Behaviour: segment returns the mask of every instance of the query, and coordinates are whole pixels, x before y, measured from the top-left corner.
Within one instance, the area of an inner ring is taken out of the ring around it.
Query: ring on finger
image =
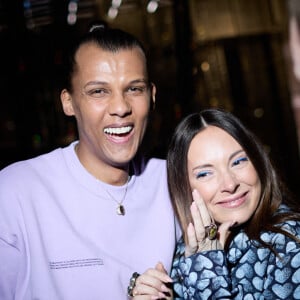
[[[205,226],[205,230],[206,236],[209,240],[213,240],[215,239],[217,235],[218,229],[217,225],[214,223],[209,224],[211,225]]]
[[[137,279],[140,275],[139,273],[135,272],[134,272],[131,277],[130,280],[129,285],[127,289],[127,295],[130,297],[132,297],[137,294],[137,292],[136,290],[133,294],[133,291],[136,285],[136,281]]]

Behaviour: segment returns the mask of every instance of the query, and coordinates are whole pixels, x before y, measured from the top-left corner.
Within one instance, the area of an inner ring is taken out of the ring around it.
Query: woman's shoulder
[[[291,218],[284,221],[275,226],[278,227],[300,238],[300,214],[298,214],[298,218],[297,219]],[[293,213],[293,212],[290,207],[284,204],[281,204],[277,212],[277,214],[282,214]]]
[[[261,239],[265,242],[271,245],[278,252],[285,252],[294,251],[294,249],[300,249],[300,245],[298,241],[300,240],[300,219],[292,219],[292,218],[283,221],[275,226],[278,230],[269,231],[265,231],[261,233]],[[292,212],[287,206],[281,206],[278,212],[283,213]]]

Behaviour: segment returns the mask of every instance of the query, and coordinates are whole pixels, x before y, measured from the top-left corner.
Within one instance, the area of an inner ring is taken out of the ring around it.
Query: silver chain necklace
[[[130,177],[129,175],[127,180],[124,194],[121,200],[122,201],[117,201],[111,194],[108,190],[104,189],[108,195],[109,195],[111,199],[117,203],[118,205],[116,209],[116,213],[119,215],[120,215],[124,216],[125,214],[125,208],[123,204],[124,199],[125,200],[127,192],[128,186],[128,184],[130,180],[131,176]]]

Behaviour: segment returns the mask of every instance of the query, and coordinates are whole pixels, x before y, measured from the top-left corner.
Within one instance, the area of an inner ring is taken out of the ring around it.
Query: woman
[[[167,160],[169,188],[174,208],[180,222],[184,234],[183,239],[178,245],[171,275],[175,292],[173,296],[177,299],[300,299],[300,247],[299,243],[300,231],[300,217],[298,205],[286,192],[263,147],[249,130],[243,126],[239,120],[230,113],[215,109],[210,109],[190,115],[179,124],[171,141]],[[133,294],[147,294],[149,298],[137,296],[133,299],[154,299],[162,281],[158,279],[164,274],[152,269],[137,278]]]
[[[252,133],[235,117],[230,113],[215,109],[209,109],[188,116],[179,124],[171,141],[167,160],[169,188],[174,207],[184,233],[183,239],[178,245],[171,275],[174,284],[175,298],[184,299],[300,299],[300,216],[299,207],[286,192],[263,147]]]

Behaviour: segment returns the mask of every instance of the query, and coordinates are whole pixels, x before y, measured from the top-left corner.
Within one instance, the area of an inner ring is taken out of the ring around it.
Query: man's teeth
[[[106,128],[104,129],[104,133],[111,134],[125,134],[131,131],[132,130],[132,126],[124,126],[126,127],[114,128]]]

